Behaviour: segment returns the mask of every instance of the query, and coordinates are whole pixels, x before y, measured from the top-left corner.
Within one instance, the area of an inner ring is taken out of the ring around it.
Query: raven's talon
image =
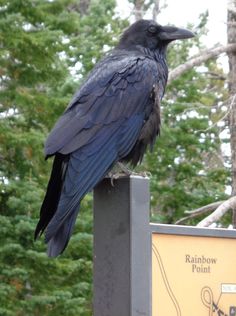
[[[112,188],[113,187],[114,187],[115,174],[111,172],[109,172],[106,177],[106,178],[110,178]]]
[[[120,168],[121,172],[128,176],[132,175],[134,172],[132,170],[128,169],[128,167],[124,164],[120,162],[117,162],[118,167]]]
[[[152,176],[151,172],[147,171],[144,171],[136,175],[139,175],[145,178],[150,178]]]

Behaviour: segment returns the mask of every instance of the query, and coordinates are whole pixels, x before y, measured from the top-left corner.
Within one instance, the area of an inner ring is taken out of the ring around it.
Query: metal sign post
[[[149,182],[148,178],[137,176],[118,178],[112,186],[110,178],[105,179],[94,189],[94,298],[93,302],[94,308],[94,316],[151,316],[151,234],[149,226]]]

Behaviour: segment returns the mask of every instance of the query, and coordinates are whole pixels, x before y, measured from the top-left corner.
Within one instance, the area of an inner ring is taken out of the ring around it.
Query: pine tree
[[[113,45],[124,23],[114,16],[115,1],[107,0],[102,2],[65,0],[50,1],[44,0],[2,0],[0,6],[0,38],[1,44],[0,69],[1,82],[0,97],[0,230],[0,315],[69,315],[91,315],[92,242],[92,225],[91,196],[86,197],[82,207],[80,219],[76,226],[75,233],[65,254],[59,259],[53,260],[46,257],[43,239],[34,243],[33,235],[50,170],[51,161],[44,162],[43,151],[43,144],[48,132],[64,109],[83,78],[104,51]]]

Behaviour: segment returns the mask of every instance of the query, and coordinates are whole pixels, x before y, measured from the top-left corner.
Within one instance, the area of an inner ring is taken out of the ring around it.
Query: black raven
[[[193,37],[193,33],[187,30],[169,26],[162,26],[151,20],[139,20],[130,26],[123,34],[117,46],[111,51],[96,65],[78,91],[50,133],[45,145],[45,157],[55,156],[51,174],[44,200],[41,207],[40,218],[35,233],[35,239],[46,229],[45,238],[48,245],[48,256],[56,256],[63,252],[69,241],[79,209],[81,199],[110,171],[114,164],[120,161],[130,161],[134,166],[141,161],[148,145],[152,148],[160,128],[160,102],[164,93],[168,75],[168,70],[166,62],[166,47],[173,40]]]

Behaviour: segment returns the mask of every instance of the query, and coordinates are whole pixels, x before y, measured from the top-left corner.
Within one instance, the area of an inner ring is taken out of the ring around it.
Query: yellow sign
[[[177,234],[159,233],[152,233],[152,316],[236,316],[236,238],[229,238],[198,236],[186,236]]]

